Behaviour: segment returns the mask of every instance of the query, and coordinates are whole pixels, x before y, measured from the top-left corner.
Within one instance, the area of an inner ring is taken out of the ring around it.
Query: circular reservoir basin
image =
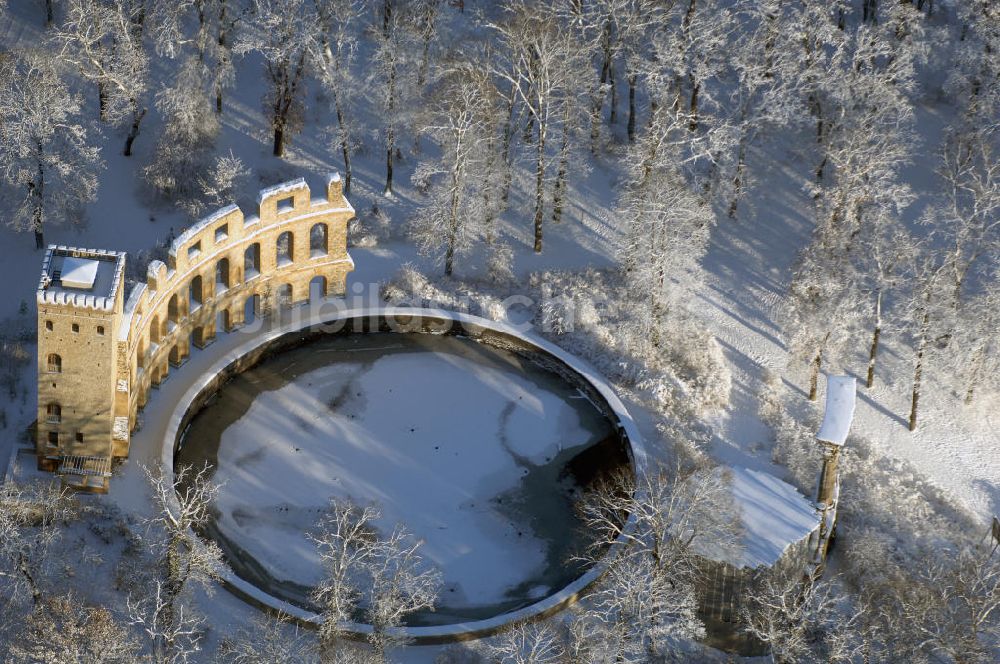
[[[316,544],[309,538],[332,498],[348,498],[360,505],[374,504],[382,511],[377,526],[387,534],[399,523],[421,541],[421,555],[442,573],[443,584],[436,609],[409,616],[410,627],[465,624],[519,611],[559,593],[588,570],[574,556],[591,544],[573,507],[581,492],[601,474],[629,464],[629,443],[608,406],[589,382],[550,354],[503,334],[465,336],[461,329],[445,334],[387,332],[384,323],[375,329],[284,335],[250,360],[230,365],[223,378],[202,392],[185,416],[174,465],[210,463],[221,487],[210,522],[200,534],[219,543],[234,574],[269,595],[309,612],[318,612],[309,595],[323,575]]]

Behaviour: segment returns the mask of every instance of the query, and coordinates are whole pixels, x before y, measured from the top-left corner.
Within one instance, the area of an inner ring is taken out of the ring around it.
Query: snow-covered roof
[[[739,568],[754,568],[773,565],[778,562],[788,547],[806,538],[818,527],[820,515],[813,504],[794,487],[768,473],[735,466],[718,468],[716,472],[722,473],[729,472],[731,493],[741,526],[741,536],[735,546],[720,546],[716,543],[696,540],[694,546],[699,555],[718,562],[724,562]]]
[[[88,289],[94,289],[100,263],[96,260],[86,258],[64,257],[62,262],[61,275],[60,279],[64,288]]]
[[[825,412],[823,421],[817,436],[818,440],[840,446],[845,444],[854,415],[856,395],[856,378],[848,376],[827,376],[827,391]]]

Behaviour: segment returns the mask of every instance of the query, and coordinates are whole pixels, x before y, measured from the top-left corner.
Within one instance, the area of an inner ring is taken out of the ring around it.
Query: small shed
[[[706,642],[713,647],[742,655],[758,655],[767,653],[767,648],[744,633],[740,623],[740,612],[744,589],[759,571],[787,563],[805,565],[810,559],[821,516],[815,504],[791,485],[766,472],[740,467],[722,467],[717,472],[730,474],[731,480],[729,486],[742,533],[735,547],[716,547],[709,543],[700,544],[695,550],[702,558],[702,586],[699,596],[699,615],[706,627]]]

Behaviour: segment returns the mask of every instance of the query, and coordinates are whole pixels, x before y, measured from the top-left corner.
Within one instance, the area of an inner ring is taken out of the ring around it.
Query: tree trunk
[[[143,108],[140,112],[133,112],[133,121],[128,135],[127,136],[123,154],[127,157],[132,156],[132,148],[135,140],[139,134],[140,124],[148,109]]]
[[[386,182],[383,191],[383,195],[390,197],[393,195],[393,151],[392,147],[388,147],[386,151]],[[390,128],[389,132],[391,135],[392,131]]]
[[[340,101],[339,94],[335,94],[335,107],[338,123],[340,130],[340,140],[345,169],[344,186],[343,192],[345,196],[350,194],[350,190],[352,174],[350,152],[348,143],[348,139],[344,123],[344,118]]]
[[[597,90],[591,88],[590,93],[591,98],[590,117],[590,150],[592,155],[596,155],[598,151],[600,135],[600,118],[602,103],[602,96],[599,86]]]
[[[452,170],[452,192],[449,215],[448,242],[445,261],[445,276],[452,276],[459,225],[459,215],[461,183],[461,159],[457,153],[455,166]],[[456,148],[456,153],[460,152],[461,147]]]
[[[591,151],[596,154],[600,133],[601,115],[605,96],[607,93],[605,89],[611,66],[611,57],[610,36],[611,24],[609,20],[603,29],[601,38],[602,58],[601,72],[598,87],[594,94],[591,121]]]
[[[743,194],[743,185],[746,160],[747,142],[745,131],[740,140],[738,148],[738,158],[733,183],[733,194],[728,211],[728,217],[732,219],[736,218],[739,202]]]
[[[629,116],[627,126],[627,134],[629,143],[633,143],[635,139],[636,115],[636,108],[635,99],[637,76],[633,74],[628,75],[629,95]]]
[[[285,145],[285,134],[283,125],[279,123],[274,127],[273,144],[273,155],[279,157],[283,157]]]
[[[18,552],[18,567],[22,575],[25,579],[29,587],[32,596],[33,606],[37,607],[42,595],[42,594],[32,573],[26,555],[22,552]]]
[[[610,125],[614,125],[617,120],[618,94],[616,82],[614,74],[614,67],[613,62],[609,68],[609,79],[611,98],[611,104],[609,122]]]
[[[539,121],[537,146],[536,177],[536,188],[534,222],[534,253],[541,253],[542,249],[542,235],[544,192],[545,135],[546,129],[543,122]]]
[[[912,433],[917,427],[918,409],[921,387],[923,363],[927,341],[930,315],[929,312],[925,312],[923,318],[921,329],[921,333],[917,352],[912,391],[911,402],[911,408],[909,418],[909,429]]]
[[[32,229],[35,237],[36,249],[43,249],[45,245],[43,232],[44,214],[44,202],[45,172],[43,164],[44,154],[42,145],[40,140],[36,142],[37,160],[37,181],[28,182],[29,195],[34,199],[32,218]]]
[[[393,154],[395,146],[395,134],[393,124],[392,126],[395,102],[395,79],[396,75],[395,64],[390,67],[388,82],[387,115],[388,125],[386,135],[387,139],[386,182],[382,194],[390,198],[393,194]],[[388,16],[391,11],[391,4],[389,0],[386,0],[385,4],[386,20],[385,30],[388,32]]]
[[[97,84],[99,101],[99,117],[102,122],[106,121],[107,95],[105,84],[99,80]]]
[[[698,130],[698,103],[700,88],[700,82],[695,81],[692,76],[691,83],[692,89],[689,107],[690,116],[689,129],[691,132]]]
[[[514,129],[513,122],[515,110],[513,91],[508,98],[507,118],[505,122],[502,134],[502,160],[504,169],[501,196],[501,200],[505,206],[508,201],[510,188],[512,180],[512,155],[511,148]]]
[[[570,121],[568,112],[564,118],[564,123],[560,147],[560,156],[556,180],[553,192],[553,212],[552,219],[554,223],[560,223],[563,210],[563,203],[565,195],[568,166],[569,138],[570,130],[569,123]]]
[[[880,291],[876,295],[875,316],[875,324],[870,351],[866,382],[866,387],[870,389],[873,385],[875,372],[876,358],[878,350],[882,324],[881,314],[882,292]]]
[[[818,394],[818,378],[821,367],[822,359],[822,347],[817,352],[811,364],[810,382],[810,386],[808,398],[811,401],[816,401]]]
[[[973,402],[975,390],[978,385],[981,376],[986,354],[984,345],[980,343],[973,355],[972,362],[972,367],[970,375],[964,402],[968,405]]]

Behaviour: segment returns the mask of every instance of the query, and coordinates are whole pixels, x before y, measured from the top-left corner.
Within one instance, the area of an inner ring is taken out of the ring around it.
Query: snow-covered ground
[[[746,470],[741,478],[760,478],[763,470],[782,478],[786,472],[771,461],[772,432],[757,414],[758,395],[768,388],[767,374],[779,373],[801,410],[820,408],[805,401],[805,376],[788,370],[787,329],[783,328],[782,309],[796,256],[808,241],[813,227],[812,202],[806,188],[810,172],[792,146],[779,142],[751,155],[752,171],[767,175],[753,192],[738,221],[722,220],[712,231],[709,251],[704,261],[706,280],[689,299],[689,305],[705,320],[724,349],[734,381],[729,408],[712,418],[712,454],[721,461]],[[959,505],[984,520],[1000,510],[1000,444],[995,395],[985,395],[977,405],[966,407],[932,379],[917,432],[908,432],[905,421],[913,356],[902,337],[888,334],[873,389],[860,387],[853,434],[870,440],[877,453],[909,463],[918,476],[941,489]],[[519,278],[538,270],[613,266],[621,233],[612,213],[614,191],[622,173],[610,159],[592,159],[588,171],[573,170],[564,222],[548,226],[544,253],[531,252],[526,163],[516,177],[512,208],[503,221],[515,244],[515,270]],[[178,211],[150,203],[141,182],[141,167],[149,161],[161,119],[152,108],[130,159],[121,155],[122,135],[109,128],[101,140],[103,162],[97,200],[88,207],[88,224],[80,227],[47,228],[48,242],[138,252],[181,230],[186,221]],[[290,177],[316,175],[339,167],[338,156],[325,139],[327,103],[311,93],[303,132],[294,138],[285,161],[271,157],[267,124],[260,111],[262,77],[260,59],[251,56],[239,62],[236,88],[227,97],[218,152],[234,151],[255,173],[239,202],[250,207],[256,188]],[[352,202],[362,214],[377,204],[399,231],[421,198],[407,181],[415,165],[410,152],[398,165],[396,197],[382,198],[382,154],[372,138],[372,148],[356,156]],[[30,235],[0,227],[0,320],[15,317],[23,302],[31,312],[41,259]],[[349,299],[363,306],[375,298],[379,284],[408,262],[429,273],[440,272],[398,234],[372,248],[351,248],[357,268],[349,279]],[[139,431],[124,472],[113,480],[110,500],[144,516],[148,508],[148,492],[137,466],[157,462],[159,441]],[[931,157],[943,124],[954,111],[944,100],[929,97],[922,100],[917,124],[924,138],[921,157],[905,174],[918,193],[933,191],[935,160]],[[144,416],[155,420],[158,409],[170,409],[193,378],[221,353],[238,345],[240,334],[221,335],[215,344],[194,354],[152,397]],[[20,434],[34,416],[34,366],[21,370],[19,396],[0,398],[8,423],[0,432],[0,463],[18,446]],[[43,36],[34,3],[9,3],[11,9],[0,22],[0,43],[8,47],[35,43]],[[246,623],[255,612],[228,594],[220,593],[203,601],[211,610],[219,635]],[[291,463],[263,444],[264,460],[246,460],[244,471],[266,465],[266,476],[292,470],[266,464]],[[295,381],[266,397],[280,403],[301,408]],[[402,520],[415,530],[435,527],[428,515],[396,514],[386,520]],[[459,278],[481,276],[481,262],[475,259],[456,265]],[[503,580],[486,577],[476,591],[500,592]],[[365,90],[358,90],[360,113],[375,113]],[[353,492],[362,484],[377,488],[379,477],[351,478]],[[378,390],[381,369],[377,362],[364,374]],[[334,390],[338,372],[312,379]],[[240,480],[238,464],[226,464],[232,487]],[[251,438],[258,441],[274,423],[272,414]],[[430,661],[434,649],[414,649],[411,657]],[[907,214],[911,222],[927,200],[922,195]],[[325,491],[332,490],[331,477],[315,478]],[[864,367],[862,348],[852,369]],[[456,550],[435,552],[438,557],[457,556]],[[483,418],[497,418],[496,403]],[[351,436],[372,435],[351,426]],[[261,420],[252,408],[246,422]],[[651,421],[640,412],[635,417],[641,423]],[[308,454],[328,455],[320,446]],[[378,472],[399,472],[388,464]],[[489,535],[503,537],[503,528]]]

